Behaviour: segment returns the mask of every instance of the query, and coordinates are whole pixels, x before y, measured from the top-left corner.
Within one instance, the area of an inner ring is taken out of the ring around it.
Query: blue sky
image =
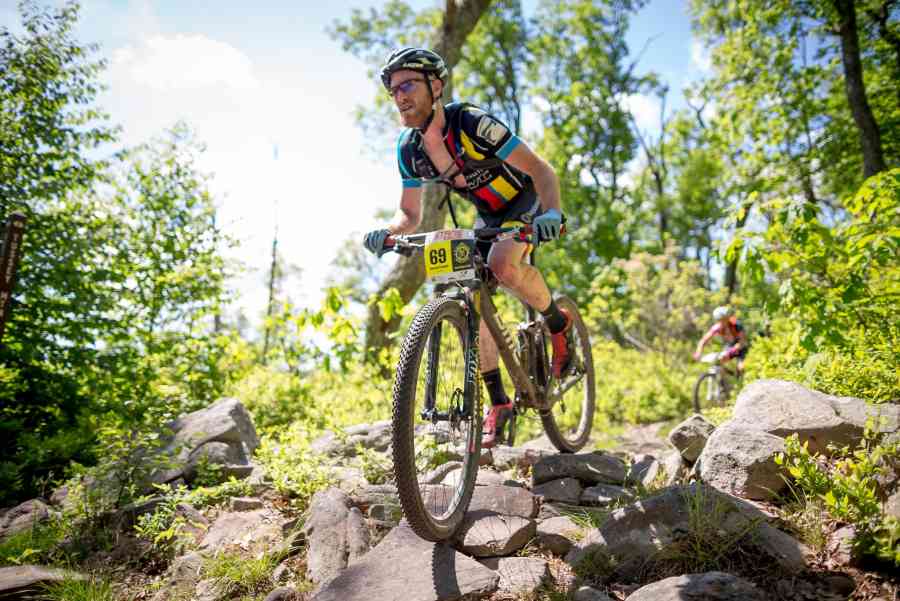
[[[363,151],[362,135],[353,118],[354,107],[371,101],[378,88],[366,76],[366,66],[346,53],[324,31],[337,19],[347,19],[353,9],[382,5],[375,0],[331,0],[323,2],[220,0],[214,3],[185,0],[82,0],[82,19],[77,35],[82,42],[98,42],[109,65],[104,77],[109,88],[99,101],[123,129],[122,142],[129,145],[143,142],[183,118],[207,146],[201,165],[212,174],[211,184],[224,226],[241,241],[239,256],[249,270],[235,283],[248,316],[261,312],[266,296],[264,278],[273,231],[278,223],[281,249],[288,261],[301,267],[303,275],[291,290],[295,299],[308,304],[316,303],[335,252],[350,236],[360,240],[363,232],[376,226],[375,210],[395,206],[401,187],[392,155],[377,161]],[[654,37],[639,66],[658,73],[671,85],[669,107],[682,106],[681,91],[685,83],[702,75],[705,58],[691,36],[686,0],[653,0],[633,19],[628,41],[633,52],[639,51],[647,40]],[[634,97],[628,100],[642,127],[651,130],[657,127],[658,105],[653,98]],[[0,0],[0,24],[17,28],[16,0]],[[414,8],[434,6],[437,0],[410,0]],[[532,11],[537,0],[525,0],[526,15]],[[534,131],[538,124],[525,121],[524,131]],[[279,147],[278,160],[273,159],[273,145]]]

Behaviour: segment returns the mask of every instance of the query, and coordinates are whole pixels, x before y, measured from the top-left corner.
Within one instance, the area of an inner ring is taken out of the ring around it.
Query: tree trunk
[[[433,41],[433,48],[447,61],[448,67],[458,62],[465,40],[490,5],[491,0],[447,0],[443,22]],[[424,269],[420,257],[415,256],[410,258],[400,257],[379,288],[377,295],[381,297],[392,288],[396,288],[405,304],[410,301],[424,281]],[[437,207],[448,192],[444,185],[425,185],[423,192],[422,222],[418,231],[430,231],[442,228],[448,211],[446,205],[441,210]],[[396,317],[386,322],[382,317],[377,305],[372,305],[369,310],[366,328],[366,347],[368,351],[376,351],[387,346],[390,341],[390,335],[399,325],[400,319]],[[452,69],[451,75],[445,83],[443,100],[447,103],[452,97]]]
[[[868,178],[886,169],[879,129],[866,96],[860,53],[856,14],[855,0],[834,0],[834,5],[839,16],[838,31],[841,42],[841,49],[845,80],[845,87],[853,118],[860,132],[861,144],[864,166],[864,176]]]

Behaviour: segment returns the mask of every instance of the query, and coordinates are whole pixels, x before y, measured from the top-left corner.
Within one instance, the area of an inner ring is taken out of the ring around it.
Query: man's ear
[[[435,99],[440,98],[442,94],[444,83],[439,79],[435,78],[430,81],[431,84],[432,94]]]

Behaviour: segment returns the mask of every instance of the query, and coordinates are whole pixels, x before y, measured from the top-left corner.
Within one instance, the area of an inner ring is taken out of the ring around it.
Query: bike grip
[[[392,248],[395,246],[395,242],[394,238],[390,235],[388,235],[385,239],[383,243],[383,247],[386,248]]]

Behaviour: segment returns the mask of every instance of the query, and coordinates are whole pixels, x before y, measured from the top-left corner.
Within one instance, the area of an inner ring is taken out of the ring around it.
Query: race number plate
[[[475,272],[473,260],[473,255],[475,251],[475,239],[473,230],[454,229],[432,232],[427,236],[425,243],[424,254],[426,277],[440,283],[471,279],[475,279]]]

